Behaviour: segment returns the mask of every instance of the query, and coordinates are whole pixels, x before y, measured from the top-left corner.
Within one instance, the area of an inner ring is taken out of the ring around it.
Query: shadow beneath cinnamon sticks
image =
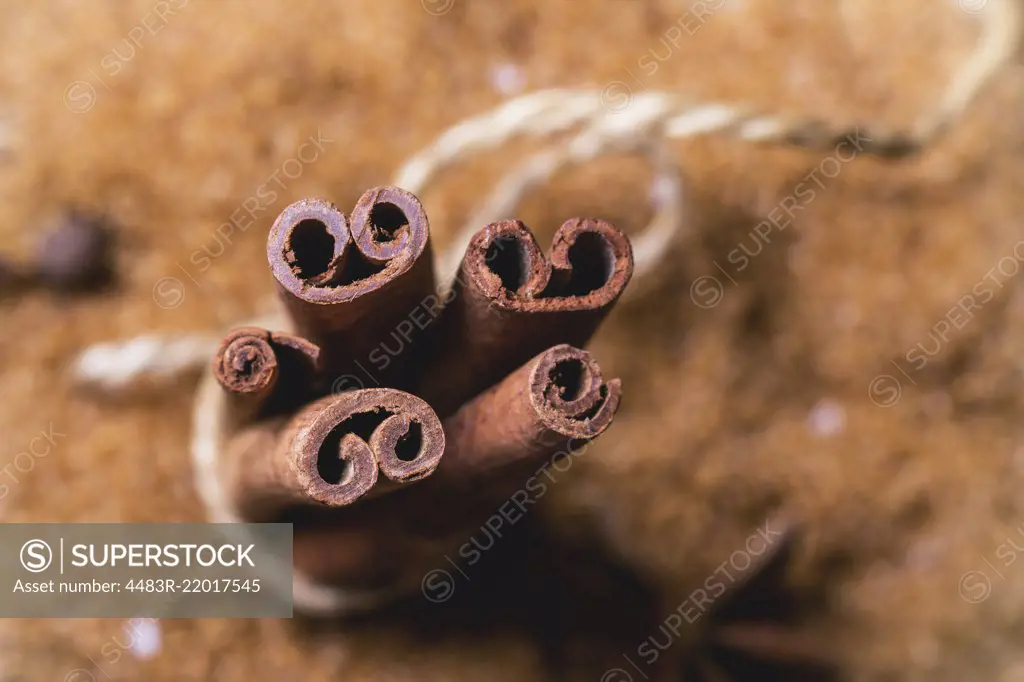
[[[839,672],[809,626],[827,601],[823,588],[797,590],[786,578],[796,539],[791,535],[750,580],[738,581],[704,616],[685,626],[675,604],[667,606],[641,578],[596,546],[553,537],[536,521],[518,526],[490,546],[475,545],[462,556],[439,557],[438,566],[424,577],[423,592],[373,615],[328,622],[299,620],[297,626],[313,637],[332,636],[355,631],[373,637],[375,633],[400,633],[427,646],[437,643],[468,645],[501,635],[517,635],[533,641],[553,679],[590,680],[631,679],[613,675],[627,670],[632,678],[656,681],[737,682],[749,681],[836,682]]]
[[[698,637],[682,657],[681,679],[699,682],[715,682],[719,680],[771,682],[835,682],[839,679],[837,666],[807,633],[809,619],[820,611],[827,598],[821,589],[799,594],[786,580],[786,572],[794,551],[794,540],[792,536],[783,542],[780,550],[748,581],[714,605],[700,627]]]
[[[371,615],[330,622],[299,620],[299,628],[320,635],[333,631],[387,629],[418,639],[426,646],[438,641],[465,640],[469,644],[478,639],[511,634],[534,640],[549,671],[558,676],[571,671],[573,678],[598,679],[611,667],[621,666],[621,652],[631,651],[659,618],[655,594],[640,578],[594,545],[572,546],[563,539],[555,539],[537,523],[526,521],[482,551],[465,552],[470,558],[439,556],[437,568],[425,577],[424,591]]]

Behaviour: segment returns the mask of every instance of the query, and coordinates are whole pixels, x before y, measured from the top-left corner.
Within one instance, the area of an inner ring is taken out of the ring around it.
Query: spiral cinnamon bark
[[[323,199],[302,199],[285,208],[272,226],[267,245],[268,260],[286,308],[298,331],[324,349],[325,368],[335,377],[354,376],[363,385],[395,386],[402,384],[409,363],[413,361],[413,347],[422,331],[410,324],[402,339],[402,348],[385,356],[388,363],[369,367],[370,352],[389,337],[408,314],[433,296],[434,283],[431,263],[428,219],[417,197],[397,187],[381,187],[366,191],[356,204],[350,220],[334,205]]]
[[[563,344],[545,351],[500,382],[468,403],[444,422],[448,440],[444,458],[435,478],[439,481],[466,480],[484,472],[541,461],[576,442],[581,444],[603,433],[612,422],[621,400],[621,383],[619,379],[604,380],[599,366],[588,352]]]
[[[493,223],[477,233],[469,245],[449,302],[441,314],[431,356],[416,392],[430,402],[442,418],[545,348],[562,343],[583,346],[621,295],[633,272],[632,250],[627,236],[602,220],[577,218],[566,221],[555,235],[549,259],[544,256],[530,230],[518,220]]]
[[[538,472],[557,457],[571,457],[610,426],[620,403],[621,387],[618,379],[604,381],[600,368],[588,352],[562,344],[544,352],[466,405],[443,423],[446,435],[445,453],[432,477],[417,485],[315,518],[307,517],[295,525],[295,567],[320,582],[350,587],[380,586],[377,580],[419,579],[437,557],[460,544],[502,505],[529,486],[527,480],[543,476]]]
[[[231,417],[240,423],[299,404],[305,397],[320,368],[320,348],[299,336],[252,327],[244,327],[232,331],[223,339],[213,361],[213,373],[229,398]]]
[[[445,435],[433,410],[420,398],[392,389],[362,389],[320,399],[306,406],[287,422],[262,422],[236,433],[221,459],[221,474],[224,486],[242,517],[254,521],[275,519],[286,509],[297,506],[344,507],[367,495],[377,482],[379,472],[394,483],[408,483],[430,475],[438,465],[445,448]]]

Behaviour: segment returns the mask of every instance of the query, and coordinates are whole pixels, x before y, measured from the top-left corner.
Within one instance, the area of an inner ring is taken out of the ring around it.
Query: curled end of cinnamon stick
[[[295,421],[290,438],[286,438],[288,457],[302,491],[311,500],[330,507],[346,506],[364,496],[377,483],[379,469],[390,481],[408,483],[430,475],[437,467],[444,452],[445,438],[440,422],[431,408],[419,398],[395,389],[363,389],[325,398],[305,408]]]
[[[299,396],[281,396],[308,382],[321,370],[319,346],[299,336],[252,327],[244,327],[232,331],[223,339],[213,361],[213,374],[231,400],[235,416],[245,419],[256,416]]]
[[[429,232],[427,217],[416,196],[395,186],[370,189],[359,199],[349,221],[337,207],[324,199],[312,198],[297,201],[284,209],[271,228],[267,248],[268,259],[273,275],[285,292],[306,303],[324,305],[344,302],[380,288],[410,269],[426,248]]]
[[[235,329],[223,339],[213,360],[213,373],[220,384],[228,394],[266,398],[275,387],[278,377],[278,364],[276,354],[270,343],[270,334],[267,330],[251,327]]]
[[[531,312],[593,310],[606,308],[617,300],[630,280],[633,270],[632,249],[628,238],[611,224],[597,219],[574,218],[564,222],[555,235],[549,259],[543,255],[532,232],[520,221],[511,220],[492,223],[476,234],[468,247],[463,263],[464,275],[495,304],[505,308]]]
[[[563,344],[550,349],[540,356],[530,375],[529,386],[531,404],[543,423],[550,429],[570,438],[591,439],[601,434],[611,423],[619,406],[621,395],[621,382],[617,379],[604,381],[599,367],[590,354],[585,351]]]
[[[606,221],[590,218],[572,218],[563,223],[555,235],[550,255],[553,270],[562,277],[552,284],[552,295],[570,299],[581,298],[584,302],[581,307],[604,307],[617,300],[631,279],[634,267],[632,248],[626,235]]]

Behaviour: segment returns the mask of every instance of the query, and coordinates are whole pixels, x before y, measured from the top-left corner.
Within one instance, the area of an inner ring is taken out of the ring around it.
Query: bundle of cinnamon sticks
[[[468,247],[453,286],[440,289],[434,280],[428,219],[417,197],[394,186],[364,192],[349,217],[327,201],[306,198],[285,208],[271,228],[266,252],[286,311],[284,329],[243,327],[225,336],[212,366],[225,401],[229,435],[217,459],[216,476],[233,511],[242,520],[294,522],[294,570],[316,584],[366,590],[415,585],[450,543],[458,544],[552,455],[569,452],[601,434],[610,425],[621,399],[618,379],[605,380],[592,355],[581,349],[622,293],[633,271],[630,241],[609,223],[592,219],[568,219],[557,232],[549,255],[545,257],[531,231],[519,221],[498,222],[480,229]]]

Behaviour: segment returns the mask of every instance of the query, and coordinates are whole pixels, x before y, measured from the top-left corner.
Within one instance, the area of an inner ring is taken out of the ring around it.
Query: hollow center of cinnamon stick
[[[397,238],[401,230],[409,225],[408,219],[402,210],[394,204],[387,202],[381,202],[374,205],[369,216],[371,228],[371,234],[376,242],[391,242]]]
[[[317,219],[305,219],[298,223],[291,232],[288,243],[287,261],[296,276],[315,286],[346,286],[370,277],[384,269],[385,264],[372,262],[356,249],[349,249],[345,257],[337,265],[333,262],[335,243],[325,224]],[[377,241],[393,241],[406,224],[404,215],[397,207],[393,207],[399,218],[383,216],[380,230],[375,222],[372,227]],[[338,270],[331,272],[332,266],[336,266]]]
[[[556,363],[549,375],[553,386],[557,389],[559,397],[566,402],[570,402],[580,399],[591,382],[590,371],[586,364],[577,359],[568,359]]]
[[[367,443],[376,429],[390,414],[383,412],[355,413],[337,425],[324,440],[317,453],[317,467],[320,477],[326,482],[332,484],[341,484],[347,481],[352,473],[351,464],[339,457],[341,439],[351,433]]]
[[[250,378],[259,374],[263,368],[263,359],[256,349],[246,347],[240,350],[232,359],[232,369],[242,378]]]
[[[422,425],[415,421],[411,421],[408,432],[396,444],[395,451],[397,458],[402,461],[409,462],[415,460],[419,453],[422,446]]]
[[[334,239],[323,222],[315,219],[305,219],[298,223],[291,232],[289,242],[288,262],[298,277],[307,280],[318,277],[326,273],[331,264],[334,250]]]
[[[392,413],[386,410],[379,410],[353,414],[334,428],[324,440],[317,453],[317,470],[320,477],[326,482],[333,485],[344,484],[352,474],[351,464],[339,457],[341,440],[345,436],[350,434],[356,436],[365,442],[369,442],[374,432]],[[417,459],[423,444],[423,433],[421,424],[413,420],[410,424],[407,433],[395,444],[395,454],[399,460],[408,462]]]
[[[485,262],[490,270],[499,277],[503,287],[510,292],[516,292],[525,284],[529,271],[528,252],[525,246],[517,237],[497,237],[488,247],[485,256]]]
[[[348,429],[335,428],[324,440],[318,452],[317,459],[317,468],[319,476],[327,483],[335,485],[345,482],[352,474],[352,464],[339,456],[341,440],[348,433]]]
[[[603,236],[594,232],[584,232],[579,234],[567,254],[572,267],[571,275],[564,291],[559,293],[565,296],[582,296],[602,288],[612,277],[616,260],[611,246]]]

